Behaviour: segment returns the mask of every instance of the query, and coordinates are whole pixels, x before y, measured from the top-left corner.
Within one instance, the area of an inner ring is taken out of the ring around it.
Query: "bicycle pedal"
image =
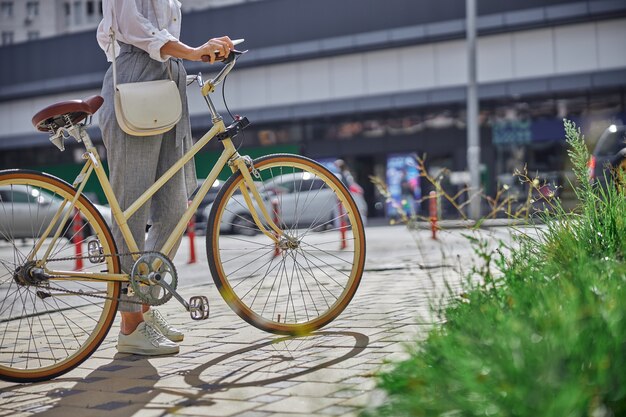
[[[189,309],[190,317],[194,320],[206,320],[209,316],[209,304],[207,296],[192,296],[189,301]]]

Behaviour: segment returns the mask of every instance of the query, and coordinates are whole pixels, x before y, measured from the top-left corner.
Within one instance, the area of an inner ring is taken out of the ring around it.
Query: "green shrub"
[[[453,298],[441,313],[446,319],[446,323],[431,331],[426,341],[414,345],[410,359],[394,365],[391,371],[379,375],[379,387],[388,394],[384,405],[362,413],[369,416],[526,416],[531,417],[626,416],[626,200],[616,187],[601,188],[588,183],[586,165],[589,156],[580,133],[571,122],[565,121],[566,135],[578,183],[576,190],[580,205],[574,213],[567,213],[556,204],[556,215],[545,219],[546,225],[538,231],[538,237],[520,236],[506,257],[498,252],[484,253],[484,247],[478,249],[482,258],[494,261],[500,273],[492,274],[482,267],[482,280],[474,280],[462,297]]]

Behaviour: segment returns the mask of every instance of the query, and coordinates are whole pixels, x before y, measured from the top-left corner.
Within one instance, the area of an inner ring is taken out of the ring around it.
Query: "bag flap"
[[[120,84],[116,85],[119,93],[120,103],[124,117],[129,123],[137,128],[144,129],[150,129],[162,126],[174,124],[180,119],[182,112],[182,105],[179,91],[175,83],[170,80],[159,80],[154,81]]]

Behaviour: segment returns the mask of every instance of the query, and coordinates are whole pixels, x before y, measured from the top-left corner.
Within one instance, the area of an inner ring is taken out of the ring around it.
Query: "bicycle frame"
[[[79,196],[94,171],[110,205],[113,219],[120,228],[123,238],[131,252],[139,252],[139,248],[128,226],[128,221],[158,190],[190,161],[209,141],[227,130],[222,118],[218,115],[208,95],[214,90],[215,81],[210,81],[211,89],[203,86],[202,91],[213,117],[213,126],[178,162],[169,169],[133,203],[126,210],[122,209],[113,191],[96,149],[87,134],[80,136],[86,147],[86,152],[82,155],[86,162],[73,185],[77,192],[74,198],[69,203],[69,208],[52,238],[57,240],[61,234],[62,226],[68,219]],[[220,139],[224,147],[221,155],[163,246],[158,251],[170,257],[184,233],[191,218],[223,168],[228,165],[234,173],[238,170],[242,175],[244,180],[239,188],[259,230],[278,244],[283,235],[282,231],[274,222],[267,209],[250,173],[249,158],[239,154],[230,137]],[[91,280],[128,281],[128,274],[97,273],[87,272],[54,271],[45,269],[52,279],[61,279],[65,278]],[[37,242],[29,260],[33,260],[37,252],[49,235],[56,219],[60,217],[68,201],[66,200],[59,209],[54,220]],[[49,250],[39,262],[44,265],[49,255]],[[133,258],[138,259],[139,255],[135,254]],[[254,206],[257,202],[258,209]]]

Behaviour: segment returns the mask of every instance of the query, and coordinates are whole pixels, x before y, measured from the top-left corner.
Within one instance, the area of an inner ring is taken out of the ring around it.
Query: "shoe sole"
[[[123,347],[117,346],[118,353],[123,353],[140,355],[147,356],[157,356],[170,355],[179,353],[179,348],[178,346],[167,349],[148,349],[137,347],[129,346]]]
[[[184,339],[184,335],[176,336],[177,335],[171,336],[164,335],[166,338],[173,342],[182,342]]]

